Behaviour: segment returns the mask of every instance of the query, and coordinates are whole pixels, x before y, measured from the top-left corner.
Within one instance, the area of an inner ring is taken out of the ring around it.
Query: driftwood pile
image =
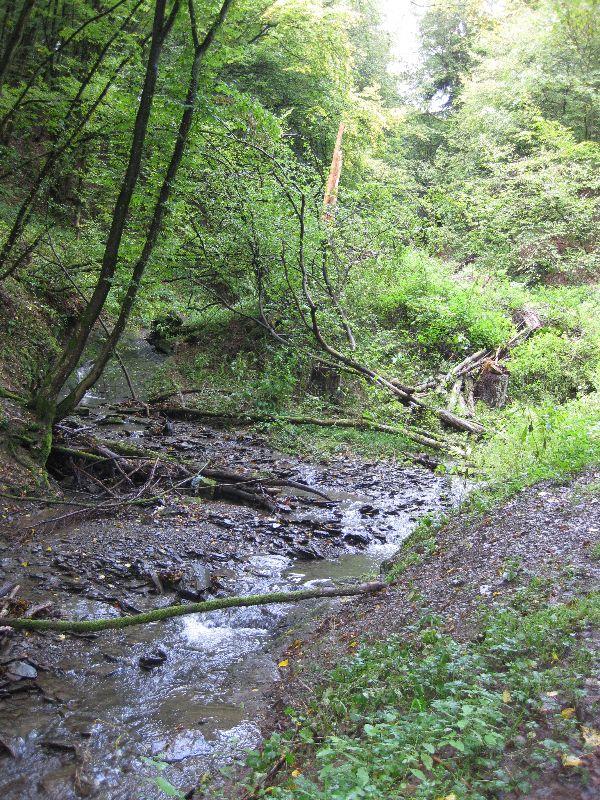
[[[447,409],[472,418],[474,411],[475,399],[480,399],[492,407],[502,407],[506,402],[508,386],[508,370],[502,363],[509,355],[512,349],[523,342],[535,331],[541,327],[542,323],[539,317],[534,311],[519,311],[519,330],[508,342],[495,350],[484,349],[472,354],[454,367],[431,387],[448,395]]]
[[[77,499],[49,500],[49,504],[62,504],[71,507],[66,513],[36,522],[45,525],[62,523],[82,516],[114,513],[122,507],[160,504],[168,497],[183,497],[193,495],[227,500],[252,506],[272,513],[279,508],[276,495],[283,488],[295,490],[303,495],[310,494],[328,500],[327,495],[303,482],[256,474],[249,471],[235,471],[210,464],[203,464],[162,451],[143,448],[119,441],[103,441],[92,435],[85,428],[79,429],[62,425],[57,427],[48,466],[52,474],[59,479],[70,478],[74,489],[85,492],[92,500],[83,503]]]

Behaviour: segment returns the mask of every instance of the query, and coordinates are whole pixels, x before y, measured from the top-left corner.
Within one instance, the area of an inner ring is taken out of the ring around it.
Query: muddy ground
[[[14,594],[13,612],[88,619],[134,613],[157,606],[206,598],[352,581],[378,572],[381,559],[390,556],[423,514],[449,507],[453,490],[448,481],[425,470],[388,462],[374,463],[350,457],[310,464],[272,451],[263,439],[251,433],[232,433],[187,423],[160,424],[131,413],[119,414],[96,408],[74,421],[106,439],[116,438],[183,455],[214,465],[266,471],[277,477],[304,481],[328,494],[328,502],[306,493],[280,492],[276,514],[213,500],[171,495],[147,509],[122,508],[116,517],[95,520],[55,519],[71,512],[72,507],[14,503],[4,507],[0,556],[0,595]],[[90,797],[105,800],[150,800],[164,796],[154,783],[159,771],[146,759],[158,756],[169,766],[160,774],[185,792],[244,751],[261,743],[261,722],[271,713],[273,692],[284,671],[277,666],[285,637],[298,637],[326,613],[328,606],[314,602],[295,607],[261,607],[185,617],[151,625],[84,636],[52,633],[25,635],[5,630],[0,643],[0,787],[5,799]],[[61,487],[67,498],[84,487],[67,477]]]

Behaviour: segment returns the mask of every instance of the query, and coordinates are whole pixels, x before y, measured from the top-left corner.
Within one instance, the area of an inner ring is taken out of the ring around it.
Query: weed
[[[289,711],[294,726],[285,734],[273,735],[262,752],[250,754],[248,763],[253,771],[249,784],[256,796],[281,800],[358,800],[411,797],[425,799],[455,795],[466,800],[482,800],[518,788],[522,793],[549,760],[568,750],[567,741],[578,735],[576,721],[557,711],[550,737],[540,729],[539,716],[543,693],[559,691],[560,704],[572,708],[590,664],[590,655],[577,643],[576,632],[587,625],[600,625],[600,594],[580,599],[568,605],[553,606],[529,604],[537,587],[529,587],[520,591],[520,604],[490,611],[482,620],[482,635],[478,642],[460,643],[439,631],[440,620],[427,615],[402,639],[397,637],[362,647],[352,659],[335,668],[313,702],[304,713]],[[277,787],[260,788],[271,765],[283,756],[285,775]],[[512,769],[505,767],[504,749],[511,747]]]
[[[591,559],[595,561],[600,561],[600,542],[598,542],[592,545],[591,544],[589,551]]]

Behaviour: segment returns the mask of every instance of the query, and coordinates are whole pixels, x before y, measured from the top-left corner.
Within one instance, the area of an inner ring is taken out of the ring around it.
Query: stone
[[[206,591],[209,589],[211,581],[211,574],[208,568],[202,563],[197,563],[186,566],[185,570],[177,586],[177,591],[179,595],[187,599],[194,600],[198,600],[202,599]]]
[[[139,667],[144,670],[150,670],[163,664],[167,659],[167,653],[159,648],[139,658]]]
[[[287,554],[292,557],[307,560],[322,560],[324,557],[320,550],[314,545],[308,545],[306,546],[296,546],[288,549]]]
[[[36,669],[25,661],[13,661],[8,668],[8,676],[16,680],[21,679],[34,679],[37,677],[38,673]]]
[[[358,531],[353,531],[346,533],[343,537],[344,542],[355,545],[364,546],[368,545],[371,541],[371,537],[367,533]]]

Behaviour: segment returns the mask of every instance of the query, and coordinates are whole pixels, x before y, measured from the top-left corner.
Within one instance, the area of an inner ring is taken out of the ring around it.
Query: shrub
[[[510,336],[512,324],[506,312],[502,310],[494,291],[475,282],[461,283],[453,276],[450,266],[416,251],[408,251],[400,257],[380,265],[376,274],[366,274],[357,291],[356,306],[370,311],[382,321],[405,329],[426,349],[436,349],[447,355],[458,355],[474,349],[498,346]]]
[[[541,401],[546,395],[551,395],[562,402],[575,397],[579,392],[591,389],[589,377],[589,362],[593,356],[592,343],[582,339],[571,339],[567,335],[548,330],[539,333],[513,350],[509,364],[511,376],[511,391],[518,398],[526,398],[530,401]]]

